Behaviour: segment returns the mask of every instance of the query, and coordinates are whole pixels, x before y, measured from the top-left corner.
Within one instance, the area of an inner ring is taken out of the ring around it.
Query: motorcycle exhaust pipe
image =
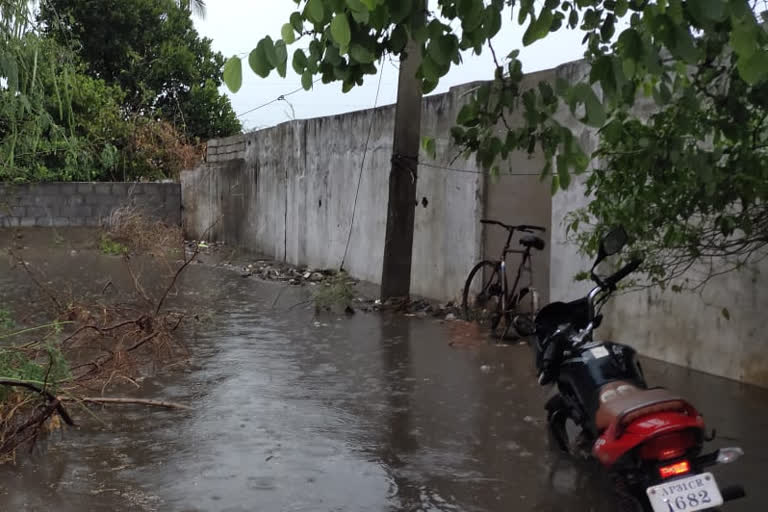
[[[739,459],[744,453],[742,449],[738,447],[730,447],[728,448],[722,448],[718,450],[716,460],[717,464],[726,464],[731,463]]]

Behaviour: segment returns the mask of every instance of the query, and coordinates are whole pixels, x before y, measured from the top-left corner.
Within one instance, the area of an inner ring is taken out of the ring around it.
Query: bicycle
[[[543,227],[528,225],[513,226],[495,220],[481,219],[482,224],[500,226],[508,230],[508,236],[500,258],[496,260],[483,260],[476,264],[470,272],[466,281],[462,298],[462,309],[466,320],[484,322],[490,319],[490,329],[493,336],[502,340],[506,339],[512,327],[520,339],[531,333],[535,314],[538,308],[536,291],[532,288],[531,250],[542,251],[546,246],[544,240],[533,234],[534,231],[547,232]],[[522,258],[512,287],[508,289],[506,259],[508,254],[521,254]],[[509,249],[515,232],[530,233],[519,240],[523,249]],[[529,284],[518,291],[523,271],[528,272]],[[521,311],[525,297],[530,298],[530,310],[526,313]],[[474,279],[479,275],[479,281]]]

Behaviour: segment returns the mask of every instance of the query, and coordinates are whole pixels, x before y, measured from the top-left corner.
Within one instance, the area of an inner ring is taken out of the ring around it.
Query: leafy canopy
[[[104,3],[69,2],[57,6],[55,1],[0,0],[0,181],[21,182],[160,179],[177,176],[180,170],[196,165],[201,159],[202,149],[194,138],[229,135],[240,131],[240,125],[226,96],[220,93],[222,56],[211,52],[209,41],[198,38],[191,25],[190,12],[203,5],[202,1],[154,2],[120,2],[110,14],[102,12]],[[86,24],[109,18],[109,14],[124,22],[114,40],[102,20],[93,31]],[[154,25],[140,26],[145,12],[160,13]],[[117,66],[128,66],[133,75],[124,75],[112,60],[117,58]],[[89,6],[94,8],[90,18],[77,9]],[[72,13],[85,15],[84,24],[79,23]],[[103,49],[97,44],[96,37],[106,37]],[[168,35],[168,39],[158,40],[158,35]]]
[[[621,223],[635,236],[634,247],[647,255],[646,271],[660,284],[681,276],[695,263],[728,256],[737,268],[756,256],[768,241],[768,59],[768,34],[755,13],[756,5],[745,0],[546,0],[543,4],[528,0],[435,0],[426,4],[418,0],[294,0],[298,8],[281,29],[281,39],[263,38],[249,56],[248,64],[258,76],[286,75],[290,46],[295,46],[289,62],[308,90],[318,74],[324,83],[341,82],[343,92],[363,83],[365,75],[377,73],[376,63],[386,54],[401,55],[409,37],[420,43],[423,60],[418,75],[424,94],[432,91],[451,66],[461,63],[461,51],[493,51],[492,40],[506,21],[524,26],[523,45],[528,46],[560,30],[581,30],[589,74],[580,80],[522,86],[523,70],[518,50],[501,59],[494,53],[496,65],[492,81],[478,88],[459,114],[452,136],[466,154],[474,154],[483,167],[496,173],[510,153],[521,150],[545,155],[543,177],[551,176],[553,191],[567,188],[576,176],[593,167],[585,183],[593,198],[587,208],[570,216],[568,227],[587,252],[595,251],[598,237],[607,227]],[[590,154],[554,115],[564,106],[601,136],[598,148]],[[242,61],[233,56],[224,67],[224,80],[234,92],[241,87]]]
[[[227,97],[217,92],[222,80],[223,55],[212,50],[210,39],[200,37],[194,28],[190,10],[201,2],[165,0],[46,0],[41,3],[39,16],[45,27],[45,32],[62,46],[71,47],[85,64],[89,75],[121,88],[126,93],[124,107],[133,114],[152,112],[180,127],[187,136],[205,139],[232,135],[241,132],[241,127]]]

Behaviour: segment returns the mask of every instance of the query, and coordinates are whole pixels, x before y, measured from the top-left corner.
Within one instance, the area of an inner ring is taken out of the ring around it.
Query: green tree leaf
[[[368,7],[360,0],[345,0],[350,9],[352,14],[353,19],[358,23],[365,24],[369,23],[370,17],[370,11]]]
[[[485,10],[485,19],[484,24],[486,28],[486,37],[490,39],[497,35],[501,28],[502,24],[501,11],[493,5],[488,5]]]
[[[428,79],[425,78],[422,82],[421,89],[423,94],[428,94],[434,90],[437,86],[438,85],[438,81],[432,81]]]
[[[459,46],[458,41],[454,35],[450,34],[446,34],[430,41],[427,50],[428,55],[440,66],[448,66],[451,62],[456,54],[459,50]]]
[[[276,54],[274,42],[270,36],[266,36],[258,45],[263,47],[264,56],[265,56],[271,68],[276,68],[278,64],[277,54]]]
[[[406,20],[411,13],[414,7],[414,0],[388,0],[387,3],[388,8],[391,19],[395,24],[399,24]]]
[[[255,49],[250,52],[249,57],[249,64],[254,73],[263,78],[267,77],[272,69],[273,69],[266,56],[264,48],[264,43],[260,42]]]
[[[630,28],[623,31],[619,36],[617,44],[621,56],[626,59],[631,59],[634,61],[641,61],[644,53],[644,47],[643,42],[638,32],[634,28]]]
[[[482,0],[458,0],[458,11],[462,24],[462,29],[466,32],[471,32],[478,28],[483,22],[485,11],[485,7]]]
[[[337,44],[343,53],[345,53],[351,42],[351,31],[348,19],[346,13],[338,13],[333,19],[330,26],[332,38]]]
[[[554,18],[552,10],[545,7],[540,14],[538,18],[533,18],[523,36],[523,45],[528,46],[545,37],[549,33]]]
[[[285,42],[280,39],[274,46],[276,61],[276,68],[279,74],[282,78],[286,78],[287,64],[287,50]]]
[[[240,57],[232,56],[225,64],[223,70],[223,81],[231,92],[236,93],[239,91],[242,85],[242,65]]]
[[[291,23],[287,23],[283,25],[281,31],[281,35],[286,44],[292,44],[295,40],[295,32],[293,27]]]
[[[474,103],[468,103],[461,108],[456,120],[457,124],[465,126],[471,126],[477,123],[478,106]]]
[[[354,43],[350,47],[350,55],[356,62],[365,64],[368,63],[372,63],[376,60],[376,56],[370,51],[362,45]]]
[[[590,126],[600,127],[605,123],[606,115],[604,107],[593,90],[588,84],[582,83],[572,88],[572,111],[576,103],[580,103],[584,105],[585,109],[585,115],[581,121]]]
[[[760,50],[752,53],[747,59],[740,57],[737,62],[737,67],[740,75],[744,81],[751,85],[755,85],[768,79],[768,53],[764,50]]]
[[[727,13],[726,8],[728,3],[721,0],[692,0],[685,3],[687,10],[697,19],[701,21],[712,21],[719,22],[724,20]]]
[[[313,85],[313,74],[308,71],[306,71],[302,74],[301,79],[302,87],[306,90],[308,91],[312,89]]]
[[[757,51],[758,45],[755,28],[752,24],[746,23],[739,23],[734,26],[730,36],[730,42],[733,49],[740,58],[744,59],[748,59]]]
[[[293,12],[290,16],[290,23],[295,31],[300,35],[303,31],[303,19],[301,13],[297,12]]]
[[[292,66],[294,70],[297,74],[302,75],[307,67],[307,59],[306,55],[303,50],[297,49],[294,53],[292,61]]]
[[[554,175],[552,176],[551,185],[551,195],[553,196],[557,193],[560,188],[560,184],[559,175]]]
[[[408,35],[405,27],[401,25],[397,25],[393,30],[390,36],[389,43],[388,47],[391,52],[398,54],[406,47],[408,39]]]
[[[319,24],[323,22],[325,15],[325,9],[323,4],[323,0],[309,0],[306,5],[304,13],[307,18],[315,24]]]
[[[688,29],[684,27],[678,26],[675,29],[675,45],[673,49],[675,55],[683,59],[683,61],[689,64],[694,64],[698,61],[699,53],[694,45],[694,40],[692,35]]]

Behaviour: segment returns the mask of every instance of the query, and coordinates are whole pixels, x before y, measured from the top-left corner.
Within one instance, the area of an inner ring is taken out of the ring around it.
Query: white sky
[[[213,47],[227,56],[238,55],[244,59],[243,87],[235,95],[222,88],[231,97],[234,108],[238,115],[300,87],[300,79],[291,69],[292,48],[302,47],[302,40],[289,47],[288,76],[284,79],[274,72],[265,80],[254,74],[247,65],[247,55],[262,37],[270,35],[275,39],[279,38],[282,25],[287,22],[296,5],[292,0],[212,0],[207,2],[207,17],[203,20],[195,18],[198,31],[213,40]],[[524,49],[521,42],[524,28],[517,25],[516,19],[512,21],[509,12],[504,12],[503,27],[494,40],[494,46],[500,58],[516,48],[520,49],[524,73],[532,72],[553,67],[582,57],[584,49],[581,43],[584,32],[563,29]],[[293,106],[296,118],[318,117],[373,107],[379,75],[369,75],[364,84],[345,94],[341,92],[341,82],[325,85],[318,82],[312,91],[302,91],[287,98]],[[447,91],[450,87],[472,81],[492,78],[494,66],[490,53],[486,49],[480,57],[468,51],[461,66],[453,66],[433,94]],[[271,105],[241,117],[245,129],[271,126],[291,119],[291,108],[284,102],[276,102]],[[381,89],[378,105],[394,103],[397,90],[397,68],[388,60],[384,65]]]

